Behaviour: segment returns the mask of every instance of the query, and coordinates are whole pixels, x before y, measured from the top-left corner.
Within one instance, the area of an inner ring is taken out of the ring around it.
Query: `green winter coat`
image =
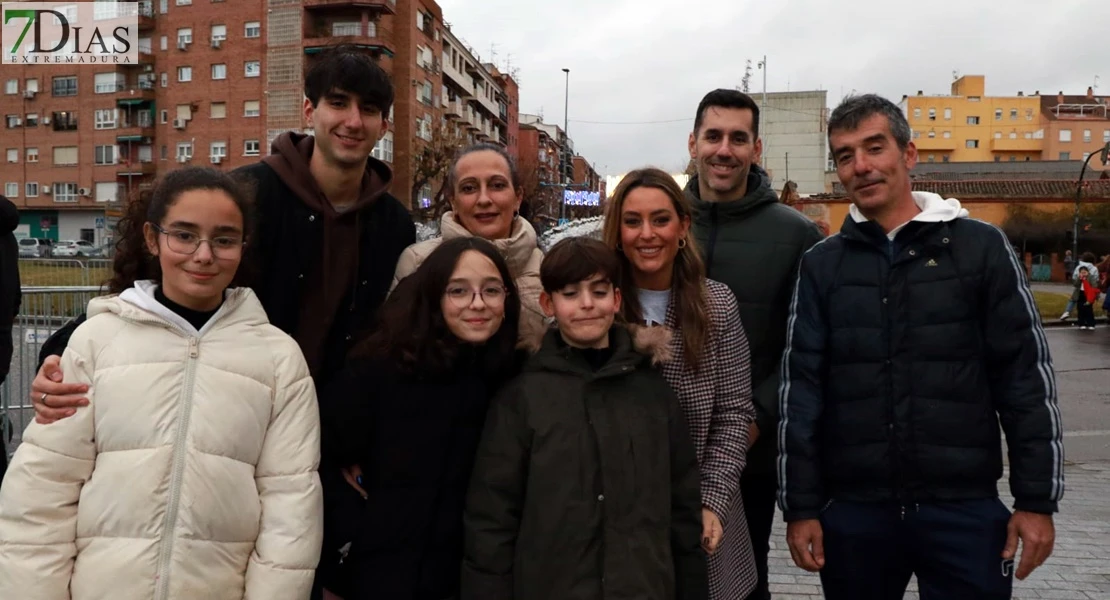
[[[773,474],[777,450],[779,368],[785,347],[788,314],[801,255],[824,237],[817,226],[800,212],[779,202],[764,172],[754,165],[748,177],[746,196],[736,200],[723,202],[707,202],[700,199],[697,176],[691,177],[685,191],[694,206],[693,232],[706,261],[707,277],[726,284],[736,297],[751,356],[753,399],[760,436],[756,444],[749,452],[746,473]]]
[[[613,356],[595,372],[580,353],[565,346],[556,329],[549,332],[518,378],[508,384],[492,403],[476,458],[464,519],[465,537],[461,598],[468,600],[664,600],[708,599],[707,562],[699,543],[702,530],[698,467],[695,451],[676,396],[645,355],[635,349],[632,336],[624,327],[614,327],[610,334]],[[659,360],[667,345],[659,339],[663,328],[641,329],[636,347],[650,349]]]

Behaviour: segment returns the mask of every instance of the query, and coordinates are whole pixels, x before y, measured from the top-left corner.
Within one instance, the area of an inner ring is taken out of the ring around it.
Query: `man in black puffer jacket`
[[[831,116],[827,133],[838,174],[854,203],[840,233],[818,244],[803,256],[792,306],[782,373],[779,471],[781,507],[788,522],[787,542],[798,566],[819,572],[829,600],[901,598],[912,573],[917,576],[923,598],[1009,599],[1014,575],[1022,580],[1050,555],[1054,538],[1053,514],[1064,491],[1062,430],[1050,352],[1025,274],[1004,234],[995,226],[969,219],[957,201],[912,191],[908,173],[918,157],[905,116],[895,105],[875,95],[848,98]],[[1015,510],[1012,516],[998,498],[997,483],[1003,472],[1000,423],[1008,445]],[[1012,562],[1020,539],[1023,556],[1015,574]]]

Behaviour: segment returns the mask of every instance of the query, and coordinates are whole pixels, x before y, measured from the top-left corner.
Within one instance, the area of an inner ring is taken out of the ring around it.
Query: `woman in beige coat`
[[[246,238],[247,200],[229,176],[211,169],[187,168],[169,174],[150,197],[133,202],[122,225],[109,296],[93,300],[60,360],[67,380],[88,385],[88,402],[71,417],[49,425],[30,424],[0,491],[0,597],[27,600],[171,600],[308,599],[320,551],[322,531],[322,497],[318,476],[320,428],[314,387],[305,360],[293,339],[268,323],[264,310],[251,290],[233,286]]]
[[[507,262],[521,297],[520,339],[531,340],[542,335],[547,323],[539,304],[539,295],[542,290],[539,278],[539,268],[543,258],[533,227],[517,213],[523,198],[520,176],[514,160],[499,146],[487,143],[481,143],[465,148],[450,166],[444,191],[453,209],[441,217],[440,237],[412,245],[403,252],[398,262],[393,285],[414,272],[422,262],[442,241],[460,237],[480,237],[493,242]]]

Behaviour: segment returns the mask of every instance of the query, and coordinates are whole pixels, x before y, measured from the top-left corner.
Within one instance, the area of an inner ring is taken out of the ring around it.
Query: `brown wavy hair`
[[[407,375],[446,375],[461,367],[460,359],[472,349],[483,374],[497,380],[507,377],[517,365],[518,355],[516,351],[521,308],[519,294],[506,261],[492,243],[478,237],[464,237],[444,241],[424,260],[415,272],[402,280],[388,297],[380,310],[375,331],[351,353],[355,359],[384,361]],[[507,291],[503,321],[496,333],[478,349],[470,348],[450,331],[442,312],[442,301],[453,273],[463,253],[470,250],[477,251],[493,262]]]
[[[159,281],[162,275],[159,260],[148,251],[143,227],[147,223],[159,225],[169,209],[183,193],[194,190],[217,190],[225,192],[242,212],[245,238],[249,242],[253,229],[254,215],[251,186],[226,173],[207,167],[186,167],[169,172],[150,190],[143,190],[127,205],[125,213],[116,226],[116,241],[112,275],[105,285],[109,293],[117,294],[133,286],[136,281],[149,279]],[[244,257],[231,283],[231,287],[248,285],[250,269],[244,252]]]
[[[680,221],[692,222],[692,205],[671,175],[657,168],[643,168],[627,173],[608,201],[603,228],[603,240],[608,247],[618,252],[622,262],[622,274],[620,286],[625,292],[622,297],[622,315],[628,323],[644,323],[642,308],[636,291],[633,266],[620,246],[623,205],[629,193],[638,188],[655,188],[667,194]],[[692,235],[687,235],[685,246],[676,254],[671,286],[672,301],[676,310],[676,326],[683,340],[685,360],[696,372],[699,368],[711,328],[705,279],[705,266],[696,242]]]

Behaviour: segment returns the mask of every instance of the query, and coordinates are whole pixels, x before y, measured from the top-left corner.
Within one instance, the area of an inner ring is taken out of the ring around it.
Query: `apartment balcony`
[[[150,144],[155,136],[155,128],[152,122],[145,122],[141,124],[135,124],[121,123],[116,132],[117,143],[122,145],[135,144]]]
[[[303,0],[302,3],[305,9],[320,12],[339,9],[368,9],[373,11],[395,15],[397,7],[397,0]]]
[[[155,87],[152,82],[143,82],[136,84],[116,84],[114,91],[115,100],[117,106],[125,106],[136,105],[148,102],[154,102],[156,94]]]
[[[444,115],[451,117],[463,117],[465,114],[462,103],[459,99],[449,100],[444,97],[443,101]]]
[[[1032,139],[1018,138],[1014,139],[1006,138],[996,138],[991,140],[991,152],[1041,152],[1043,148],[1043,139]]]
[[[952,151],[957,149],[961,145],[961,141],[953,138],[933,137],[923,136],[913,140],[916,147],[919,151]]]
[[[138,28],[139,32],[144,32],[153,30],[156,26],[155,19],[155,12],[154,5],[152,0],[146,0],[138,2]]]
[[[116,174],[118,178],[137,177],[143,177],[154,176],[157,171],[156,164],[152,161],[143,161],[132,163],[126,163],[122,158],[120,162],[116,167]]]
[[[365,23],[336,24],[310,28],[304,34],[303,46],[305,54],[316,54],[336,45],[351,45],[375,53],[384,54],[391,57],[395,56],[395,47],[392,41],[391,31],[374,22]]]

